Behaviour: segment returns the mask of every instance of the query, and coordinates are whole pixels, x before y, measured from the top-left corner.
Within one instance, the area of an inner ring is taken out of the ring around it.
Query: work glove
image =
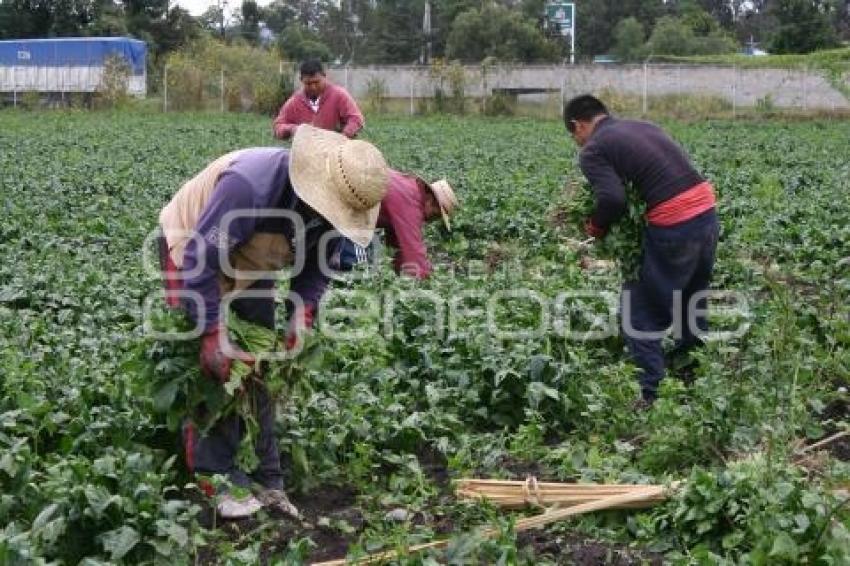
[[[596,226],[591,218],[586,218],[584,226],[584,230],[587,235],[594,238],[600,238],[604,237],[607,231],[603,228]]]
[[[287,332],[284,341],[285,347],[287,351],[299,349],[301,345],[301,337],[306,330],[312,328],[314,320],[315,308],[313,305],[304,305],[306,306],[296,308],[290,318]]]
[[[255,358],[231,343],[227,335],[227,330],[223,323],[219,323],[201,337],[200,362],[202,372],[209,377],[216,379],[225,384],[229,379],[233,358],[253,366],[255,362]]]

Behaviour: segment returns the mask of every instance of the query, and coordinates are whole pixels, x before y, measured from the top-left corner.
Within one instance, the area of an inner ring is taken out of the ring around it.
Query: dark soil
[[[846,462],[850,462],[850,438],[845,437],[830,444],[829,451],[833,458]]]
[[[839,423],[850,421],[850,400],[843,398],[839,398],[831,401],[819,416],[821,423],[823,423],[825,432],[824,438],[840,431],[844,427],[839,427]],[[825,447],[829,452],[832,457],[842,461],[850,461],[850,437],[845,437],[832,442]],[[844,382],[834,384],[836,390],[840,387],[848,387],[848,385]]]
[[[442,453],[430,446],[423,446],[417,451],[416,455],[423,472],[444,491],[451,488],[451,478],[449,473],[447,460]]]
[[[259,538],[266,540],[261,549],[261,564],[267,564],[284,554],[291,540],[308,538],[315,544],[308,557],[308,562],[331,560],[345,557],[351,542],[357,539],[364,526],[363,516],[357,506],[356,493],[351,487],[330,485],[320,487],[304,495],[291,496],[291,500],[301,512],[304,521],[300,523],[275,511],[262,511],[256,516],[248,519],[217,522],[218,532],[225,540],[238,546],[254,542]],[[215,544],[200,548],[196,564],[209,565],[218,564]],[[195,500],[201,504],[202,510],[198,518],[200,524],[206,528],[213,528],[213,509],[208,500],[199,501]],[[333,528],[333,523],[345,522],[355,531],[351,534],[345,534]],[[329,519],[332,526],[321,526],[317,523],[322,519]]]
[[[273,511],[261,511],[257,516],[243,520],[214,522],[213,510],[209,500],[198,494],[188,495],[203,508],[198,518],[200,525],[211,529],[214,525],[220,538],[199,550],[196,563],[205,566],[218,564],[218,543],[225,542],[240,548],[264,540],[260,550],[260,564],[270,564],[284,557],[291,541],[309,538],[313,544],[305,562],[310,563],[343,558],[365,528],[363,515],[359,508],[357,494],[350,486],[323,485],[307,494],[290,496],[302,514],[304,522],[298,522]],[[518,548],[529,547],[539,559],[550,559],[558,564],[603,565],[662,564],[661,555],[632,549],[624,545],[617,545],[585,539],[578,536],[553,534],[542,531],[520,533],[517,542]],[[418,450],[416,455],[425,474],[440,487],[439,503],[435,501],[435,509],[442,508],[453,500],[451,478],[445,457],[438,451],[426,446]],[[506,457],[498,464],[511,477],[522,480],[531,475],[543,480],[554,479],[552,472],[536,462],[530,462]],[[418,515],[413,522],[419,524],[425,521],[430,523],[437,539],[451,536],[457,532],[456,517],[439,513],[429,517]],[[352,528],[348,535],[334,527],[342,521]],[[330,526],[320,526],[319,521],[325,523],[330,522]],[[847,447],[850,452],[850,440]]]
[[[850,402],[843,399],[836,399],[829,403],[821,414],[820,417],[821,422],[830,422],[832,423],[847,420],[850,415]]]
[[[650,564],[654,566],[663,564],[663,556],[656,553],[634,549],[627,546],[600,542],[571,535],[555,535],[540,531],[520,533],[517,539],[517,547],[532,547],[536,558],[552,560],[558,564],[584,565],[626,566]]]
[[[297,533],[298,538],[309,537],[316,545],[308,558],[312,561],[331,560],[344,557],[350,544],[364,527],[363,516],[357,505],[356,493],[352,488],[345,486],[322,486],[305,495],[293,497],[292,501],[299,508],[306,524],[313,526]],[[317,526],[318,521],[322,518],[327,518],[333,521],[344,521],[354,529],[354,533],[347,535],[331,528]]]
[[[496,246],[490,248],[486,253],[485,260],[484,260],[487,267],[487,272],[492,273],[501,267],[502,267],[504,262],[509,259],[509,255],[507,251],[502,248]]]
[[[509,473],[512,478],[518,481],[525,480],[528,476],[533,476],[541,481],[558,481],[553,471],[538,462],[532,462],[516,459],[509,456],[505,456],[498,465],[504,470]]]
[[[549,223],[553,228],[558,229],[564,228],[566,226],[570,223],[570,217],[568,211],[562,206],[558,206],[549,212]]]

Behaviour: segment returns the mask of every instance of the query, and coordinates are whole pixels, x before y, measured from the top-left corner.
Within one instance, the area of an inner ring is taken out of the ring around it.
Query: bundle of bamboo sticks
[[[457,491],[459,497],[470,499],[489,498],[487,494],[501,494],[501,501],[509,501],[512,505],[517,500],[516,491],[520,493],[520,498],[525,497],[526,492],[536,492],[539,497],[545,497],[544,490],[562,490],[573,489],[572,499],[568,499],[568,494],[561,492],[562,501],[553,501],[550,508],[540,514],[518,520],[514,526],[516,533],[537,528],[574,516],[601,510],[630,509],[649,507],[665,500],[670,490],[674,489],[680,484],[676,482],[668,487],[656,485],[608,485],[541,483],[532,477],[523,482],[471,479],[459,480]],[[389,561],[398,557],[396,552],[381,552],[350,562],[362,565]],[[444,539],[408,548],[409,554],[426,550],[443,548],[448,545],[449,539]],[[343,559],[313,564],[313,566],[343,566],[350,563]],[[480,537],[489,538],[496,537],[500,531],[490,528],[485,528],[479,532]],[[515,492],[512,500],[504,495],[510,495],[510,490]],[[527,504],[524,500],[516,506],[523,506]],[[461,493],[473,494],[469,498]]]
[[[484,479],[462,479],[456,483],[456,496],[461,500],[486,500],[501,508],[515,509],[528,506],[545,507],[568,507],[620,495],[640,492],[649,494],[644,498],[623,504],[613,509],[638,509],[650,507],[665,500],[665,486],[618,484],[576,484],[545,482],[539,482],[535,477],[530,477],[523,481],[492,480]]]

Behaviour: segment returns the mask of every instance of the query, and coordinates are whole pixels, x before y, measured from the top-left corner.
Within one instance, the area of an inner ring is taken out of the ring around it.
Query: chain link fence
[[[294,86],[293,70],[290,64],[281,63],[275,68],[267,65],[261,68],[245,68],[233,70],[223,67],[213,70],[208,66],[199,66],[194,60],[176,58],[163,67],[157,92],[162,99],[162,111],[217,111],[274,113],[293,91]]]
[[[451,66],[440,69],[416,67],[343,67],[329,69],[329,75],[335,82],[344,86],[360,101],[383,100],[382,104],[413,114],[440,105],[440,98],[465,99],[465,110],[489,110],[514,109],[520,113],[560,114],[562,102],[575,95],[593,93],[601,96],[620,112],[632,115],[663,114],[677,116],[707,115],[733,118],[755,112],[777,114],[850,114],[850,70],[838,73],[809,68],[781,69],[659,64],[638,65],[520,66],[463,67]]]
[[[669,64],[616,65],[478,65],[439,64],[428,67],[410,66],[330,67],[327,74],[334,83],[344,86],[367,112],[389,112],[415,115],[435,112],[527,115],[558,118],[564,101],[577,94],[592,93],[602,97],[617,113],[634,116],[709,117],[734,118],[754,114],[785,115],[850,115],[850,69],[780,68],[743,68],[734,66]],[[176,58],[146,79],[150,102],[165,111],[230,111],[274,113],[298,85],[296,64],[272,61],[236,63],[226,65],[198,64],[197,60]],[[7,86],[9,102],[16,104],[28,93],[51,92],[62,102],[75,92],[94,92],[104,83],[101,68],[52,70],[0,68],[0,84]],[[130,92],[145,87],[128,83]]]

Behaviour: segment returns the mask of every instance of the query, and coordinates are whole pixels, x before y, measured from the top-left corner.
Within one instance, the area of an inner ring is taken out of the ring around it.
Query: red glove
[[[252,366],[255,362],[255,358],[231,343],[227,335],[226,329],[223,324],[219,324],[203,335],[201,339],[200,363],[203,373],[209,377],[215,378],[224,383],[229,380],[232,360],[237,359]]]
[[[303,307],[297,307],[290,318],[289,325],[285,339],[285,346],[288,351],[296,349],[300,344],[300,336],[304,330],[312,327],[314,321],[315,307],[312,305],[306,305]]]
[[[606,230],[595,225],[592,219],[588,218],[585,222],[584,229],[585,233],[589,236],[596,238],[601,238],[605,236]]]

